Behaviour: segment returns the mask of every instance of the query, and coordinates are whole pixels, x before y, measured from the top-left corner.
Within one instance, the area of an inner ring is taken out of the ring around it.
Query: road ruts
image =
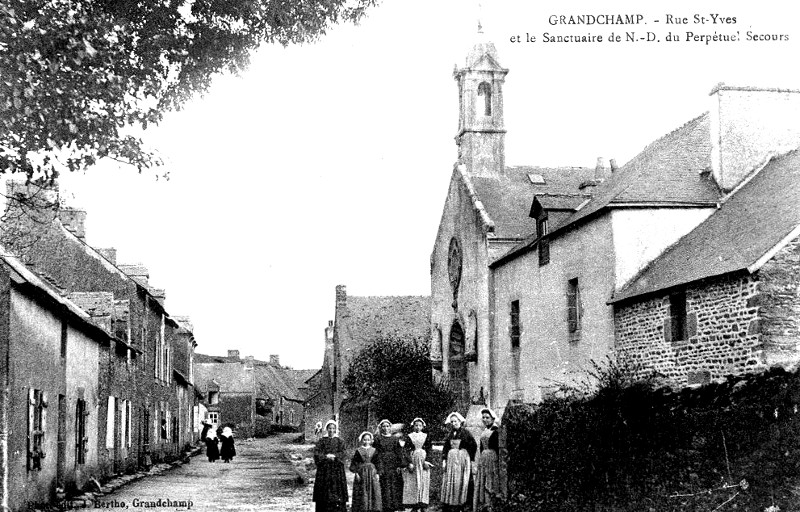
[[[313,511],[310,486],[302,484],[298,485],[297,476],[291,464],[282,453],[288,450],[287,442],[298,434],[292,434],[236,443],[237,455],[231,463],[216,462],[210,464],[203,455],[193,457],[190,463],[158,475],[148,477],[123,487],[112,493],[97,499],[89,508],[119,511],[146,512],[183,510],[206,511]],[[161,499],[161,506],[152,507]]]

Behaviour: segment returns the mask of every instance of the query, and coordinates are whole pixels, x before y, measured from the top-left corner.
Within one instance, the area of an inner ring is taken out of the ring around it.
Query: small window
[[[510,336],[512,349],[517,349],[520,345],[521,328],[520,327],[520,313],[519,300],[511,301],[510,318]]]
[[[492,116],[492,109],[491,105],[492,101],[491,97],[492,93],[490,84],[486,82],[482,82],[478,88],[478,93],[479,101],[482,96],[483,100],[483,116]],[[479,108],[480,106],[480,100],[479,102]]]
[[[217,425],[219,422],[219,413],[217,412],[209,412],[208,414],[208,418],[209,422],[213,425]]]
[[[86,431],[86,419],[89,413],[86,406],[86,400],[78,399],[76,403],[76,413],[75,446],[76,447],[75,460],[77,465],[81,465],[85,464],[86,453],[88,450],[88,437]]]
[[[575,339],[579,336],[581,327],[581,309],[580,290],[578,280],[577,278],[569,280],[568,284],[567,297],[568,321],[568,330],[571,340]]]
[[[670,309],[670,325],[671,341],[682,341],[687,339],[687,311],[686,296],[685,292],[678,292],[670,295],[669,299]]]
[[[217,391],[209,391],[208,394],[208,403],[211,405],[217,405],[219,402],[219,392]]]
[[[538,245],[539,265],[542,266],[548,264],[550,260],[549,239],[547,236],[548,232],[548,219],[546,215],[542,215],[537,221],[537,234],[539,238]]]

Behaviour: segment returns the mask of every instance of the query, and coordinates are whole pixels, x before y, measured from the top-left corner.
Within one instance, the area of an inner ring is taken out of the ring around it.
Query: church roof
[[[800,225],[800,151],[796,150],[782,157],[773,159],[755,176],[721,205],[717,211],[652,262],[610,299],[612,303],[711,277],[744,270],[753,271],[760,267],[760,261],[796,231]]]
[[[571,204],[585,201],[589,196],[581,193],[578,187],[583,182],[591,179],[594,175],[594,168],[572,167],[549,168],[529,166],[508,166],[505,171],[505,176],[499,178],[477,177],[470,177],[476,193],[487,213],[495,225],[495,236],[499,238],[524,238],[536,230],[536,221],[528,216],[534,196],[542,195],[552,201],[567,202]]]

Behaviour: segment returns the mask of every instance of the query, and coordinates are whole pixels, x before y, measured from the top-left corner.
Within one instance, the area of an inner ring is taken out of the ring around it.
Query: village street
[[[224,510],[247,511],[312,511],[311,486],[300,482],[299,475],[290,459],[292,455],[311,456],[307,446],[290,444],[299,435],[295,433],[237,442],[237,455],[232,462],[227,464],[220,461],[209,463],[203,454],[191,458],[191,462],[175,469],[141,479],[97,499],[88,508],[115,510],[184,510],[211,511]]]

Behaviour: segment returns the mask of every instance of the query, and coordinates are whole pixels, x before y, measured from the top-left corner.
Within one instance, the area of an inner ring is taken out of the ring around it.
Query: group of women
[[[215,462],[221,458],[225,463],[229,463],[236,454],[232,429],[227,426],[221,429],[219,434],[210,423],[202,422],[204,426],[201,435],[201,439],[206,445],[206,452],[209,462]]]
[[[358,446],[351,459],[349,470],[354,473],[352,512],[392,512],[407,509],[425,511],[429,503],[431,469],[431,440],[425,431],[427,423],[421,418],[415,418],[411,423],[411,432],[407,434],[393,433],[391,421],[385,419],[379,423],[377,435],[365,430],[358,438]],[[498,489],[498,438],[495,412],[485,407],[481,412],[484,428],[479,445],[465,426],[465,418],[456,411],[448,415],[446,422],[451,428],[443,446],[442,465],[443,472],[440,499],[444,511],[459,511],[471,503],[475,512],[490,509],[492,500]],[[318,441],[313,454],[317,469],[313,498],[317,512],[346,512],[348,493],[345,471],[345,444],[338,436],[338,424],[332,420],[325,425],[325,436]]]

